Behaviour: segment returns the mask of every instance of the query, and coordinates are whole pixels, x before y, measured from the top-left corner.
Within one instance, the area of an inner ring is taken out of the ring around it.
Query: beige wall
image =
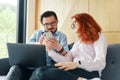
[[[28,41],[28,40],[32,34],[40,25],[39,19],[40,13],[40,0],[28,0],[27,3],[27,23],[26,36],[26,41]]]
[[[109,43],[120,43],[120,36],[119,38],[120,34],[120,9],[119,11],[120,4],[120,0],[89,0],[89,13],[91,13],[95,18],[101,26],[103,30],[103,32],[106,36]]]
[[[27,42],[29,38],[34,31],[35,29],[35,0],[28,0],[27,3],[27,27],[26,31],[27,29],[26,34],[26,40]]]
[[[119,8],[120,6],[120,0],[35,0],[35,1],[39,3],[36,7],[38,7],[39,8],[35,9],[39,11],[35,12],[37,16],[36,15],[35,21],[35,25],[37,25],[37,28],[42,28],[42,26],[37,21],[40,19],[38,18],[40,14],[47,10],[52,10],[56,12],[58,16],[59,20],[58,29],[66,34],[68,38],[68,43],[70,43],[74,41],[75,39],[76,41],[76,36],[73,31],[72,31],[70,27],[71,21],[70,17],[75,14],[81,12],[85,12],[90,14],[95,18],[102,28],[103,29],[103,33],[104,33],[107,39],[109,44],[114,43],[120,43],[120,37],[119,39],[120,33],[120,14],[119,16],[120,12]],[[34,0],[29,0],[29,1],[33,1],[34,3]],[[33,14],[34,16],[34,13]]]
[[[47,10],[51,10],[55,11],[57,15],[59,20],[58,29],[59,30],[66,34],[68,39],[68,43],[70,43],[76,40],[76,35],[71,28],[71,16],[74,14],[81,12],[88,12],[88,0],[41,0],[40,6],[41,4],[40,12],[42,13]]]

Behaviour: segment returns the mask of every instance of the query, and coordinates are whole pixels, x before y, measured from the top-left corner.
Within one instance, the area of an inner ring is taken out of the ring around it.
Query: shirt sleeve
[[[100,35],[99,39],[95,42],[94,43],[95,57],[93,60],[92,58],[87,56],[88,55],[84,55],[85,59],[86,60],[82,60],[80,65],[78,66],[85,69],[89,71],[96,71],[94,70],[101,71],[103,68],[104,70],[104,68],[106,64],[106,60],[107,46],[107,42],[104,36],[102,35]]]
[[[59,62],[71,62],[73,60],[71,54],[70,53],[65,55],[66,56],[63,56],[56,52],[52,50],[48,52],[48,54],[54,61]]]
[[[32,44],[33,42],[33,44],[39,41],[39,39],[43,33],[42,30],[36,30],[31,36],[28,42],[28,43]]]
[[[67,43],[67,38],[65,34],[62,34],[59,39],[60,44],[61,44],[64,49],[64,50],[68,52],[69,50]]]
[[[31,36],[29,40],[29,43],[36,42],[36,38],[38,31],[36,30]]]

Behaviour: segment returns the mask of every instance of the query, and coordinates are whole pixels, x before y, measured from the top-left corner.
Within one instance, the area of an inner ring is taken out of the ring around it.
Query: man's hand
[[[45,40],[45,43],[46,49],[50,50],[53,49],[59,51],[63,48],[62,47],[58,41],[54,38],[49,38],[51,39]]]
[[[44,45],[45,35],[43,34],[39,39],[39,44],[40,44]]]
[[[70,70],[74,69],[78,67],[78,63],[76,62],[58,62],[60,63],[56,63],[55,66],[59,68],[59,69]]]

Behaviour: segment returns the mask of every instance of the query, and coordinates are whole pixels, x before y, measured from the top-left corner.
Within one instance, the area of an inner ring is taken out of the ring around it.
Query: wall
[[[35,2],[36,4],[35,0],[28,0],[27,3],[27,22],[26,27],[27,25],[26,34],[26,41],[28,41],[28,40],[33,32],[34,32],[35,28],[35,17],[36,13],[34,12],[36,11],[35,8],[36,10]]]
[[[120,24],[120,14],[119,16],[120,12],[119,8],[120,6],[120,0],[34,0],[37,2],[37,6],[35,5],[36,6],[38,11],[34,13],[38,16],[35,17],[35,22],[36,28],[34,29],[42,28],[42,27],[39,22],[37,22],[39,19],[40,14],[47,10],[52,10],[56,12],[58,16],[59,21],[58,28],[58,29],[66,34],[68,38],[68,43],[70,43],[74,41],[75,39],[76,41],[76,36],[74,32],[72,31],[70,27],[71,21],[70,17],[75,14],[81,12],[85,12],[90,14],[95,18],[102,28],[103,29],[103,33],[104,33],[107,39],[109,44],[114,43],[120,43],[120,26],[119,28]],[[33,0],[29,0],[31,1]]]
[[[41,0],[40,3],[41,7],[40,9],[40,13],[42,13],[47,10],[51,10],[55,11],[58,17],[59,21],[58,26],[58,30],[59,30],[66,34],[68,39],[68,43],[70,43],[74,41],[75,41],[77,36],[76,35],[71,28],[71,16],[74,14],[81,12],[88,12],[88,0]]]
[[[28,0],[27,3],[27,23],[26,36],[26,43],[28,41],[30,37],[37,28],[38,30],[38,28],[40,25],[39,17],[40,15],[40,0]]]
[[[89,13],[91,13],[95,18],[101,26],[103,30],[103,32],[106,36],[109,43],[120,43],[120,36],[119,38],[120,34],[120,9],[119,11],[120,4],[120,0],[89,0]]]

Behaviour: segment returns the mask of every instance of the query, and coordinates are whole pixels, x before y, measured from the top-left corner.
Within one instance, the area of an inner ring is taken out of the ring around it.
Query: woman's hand
[[[78,67],[78,63],[76,62],[58,62],[60,63],[56,63],[55,66],[59,68],[59,69],[70,70],[74,69]]]

